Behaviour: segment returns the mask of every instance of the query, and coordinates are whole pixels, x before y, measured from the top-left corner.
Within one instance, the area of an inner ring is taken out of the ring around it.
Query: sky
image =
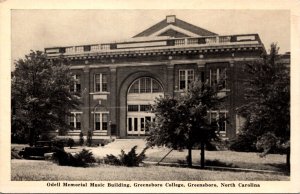
[[[65,46],[100,43],[106,43],[129,39],[140,32],[157,23],[164,19],[168,15],[174,15],[178,18],[192,24],[216,33],[220,35],[228,35],[241,34],[258,33],[267,50],[272,42],[276,42],[280,48],[280,53],[284,53],[290,51],[290,15],[289,11],[283,10],[173,10],[74,10],[20,10],[12,10],[11,21],[12,65],[18,59],[22,58],[32,50],[44,50],[45,47],[60,46]]]

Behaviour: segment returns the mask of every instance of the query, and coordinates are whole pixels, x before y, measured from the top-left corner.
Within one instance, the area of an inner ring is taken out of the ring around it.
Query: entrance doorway
[[[156,80],[152,78],[148,77],[141,77],[134,81],[129,88],[127,96],[127,135],[146,135],[149,130],[148,126],[149,122],[155,121],[155,117],[154,113],[151,113],[151,107],[154,103],[156,98],[164,96],[163,89],[160,83]]]

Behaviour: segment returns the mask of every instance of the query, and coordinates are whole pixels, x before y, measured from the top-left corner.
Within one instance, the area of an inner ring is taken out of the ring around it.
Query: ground
[[[234,169],[238,168],[243,169],[238,171],[225,169],[215,169],[209,168],[205,170],[186,168],[182,167],[156,166],[155,164],[169,152],[169,148],[149,148],[146,152],[147,158],[145,162],[148,162],[142,167],[135,167],[135,168],[111,166],[102,164],[96,164],[92,167],[84,168],[63,166],[59,166],[51,161],[29,160],[19,160],[13,159],[11,164],[12,180],[20,181],[23,180],[93,180],[101,181],[108,180],[126,180],[130,181],[135,180],[143,181],[152,180],[176,180],[180,181],[189,180],[203,180],[210,181],[219,180],[217,181],[225,180],[229,181],[238,180],[242,181],[247,180],[263,181],[270,180],[289,180],[288,172],[285,168],[285,155],[272,154],[262,158],[256,153],[247,153],[228,151],[206,151],[206,162],[208,166],[229,167]],[[91,150],[95,157],[99,159],[109,154],[119,155],[121,148],[128,152],[133,145],[129,140],[118,140],[117,142],[101,147],[84,147],[64,148],[68,152],[77,152],[84,148]],[[181,151],[173,151],[162,161],[166,163],[180,164],[184,163],[187,153],[186,149]],[[193,150],[193,165],[199,164],[200,150]],[[145,144],[144,140],[135,140],[133,144],[138,145],[138,152],[144,148]],[[20,149],[23,146],[12,146],[16,149]],[[262,169],[265,172],[257,172]]]

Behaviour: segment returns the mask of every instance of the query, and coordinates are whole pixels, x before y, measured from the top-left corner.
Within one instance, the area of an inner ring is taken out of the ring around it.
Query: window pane
[[[102,91],[105,92],[107,91],[107,75],[106,74],[102,74]]]
[[[152,91],[153,93],[158,92],[162,92],[162,89],[160,85],[156,80],[152,79]]]
[[[140,111],[150,111],[151,107],[150,105],[140,105]]]
[[[138,118],[134,118],[134,131],[137,131],[138,127]]]
[[[141,78],[140,81],[140,93],[145,93],[146,91],[146,78]]]
[[[95,120],[96,122],[100,122],[100,113],[96,113],[95,116]]]
[[[144,131],[145,126],[144,119],[145,118],[141,118],[140,122],[141,120],[141,131]]]
[[[95,74],[95,84],[94,82],[95,86],[95,91],[98,92],[100,91],[100,74]]]
[[[151,121],[151,117],[147,116],[148,117],[145,117],[146,122],[146,126],[145,127],[146,131],[149,131],[149,126]]]
[[[147,93],[151,93],[151,78],[145,78],[145,84],[146,85],[145,88],[146,86],[145,90],[146,88],[145,92]]]
[[[128,118],[128,130],[131,131],[132,131],[132,118]]]
[[[138,105],[128,105],[128,111],[131,112],[137,112],[138,110]]]
[[[138,80],[134,82],[130,89],[129,93],[139,93],[139,80]]]

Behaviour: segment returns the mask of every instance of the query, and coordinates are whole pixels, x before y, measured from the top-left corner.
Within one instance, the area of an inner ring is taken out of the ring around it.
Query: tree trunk
[[[34,143],[34,132],[33,128],[30,128],[29,131],[29,143],[30,147],[32,147]]]
[[[200,168],[203,169],[205,168],[205,145],[204,141],[201,141],[201,151],[200,164]]]
[[[190,167],[192,167],[192,149],[190,146],[188,149],[188,155],[187,160],[189,168]]]

